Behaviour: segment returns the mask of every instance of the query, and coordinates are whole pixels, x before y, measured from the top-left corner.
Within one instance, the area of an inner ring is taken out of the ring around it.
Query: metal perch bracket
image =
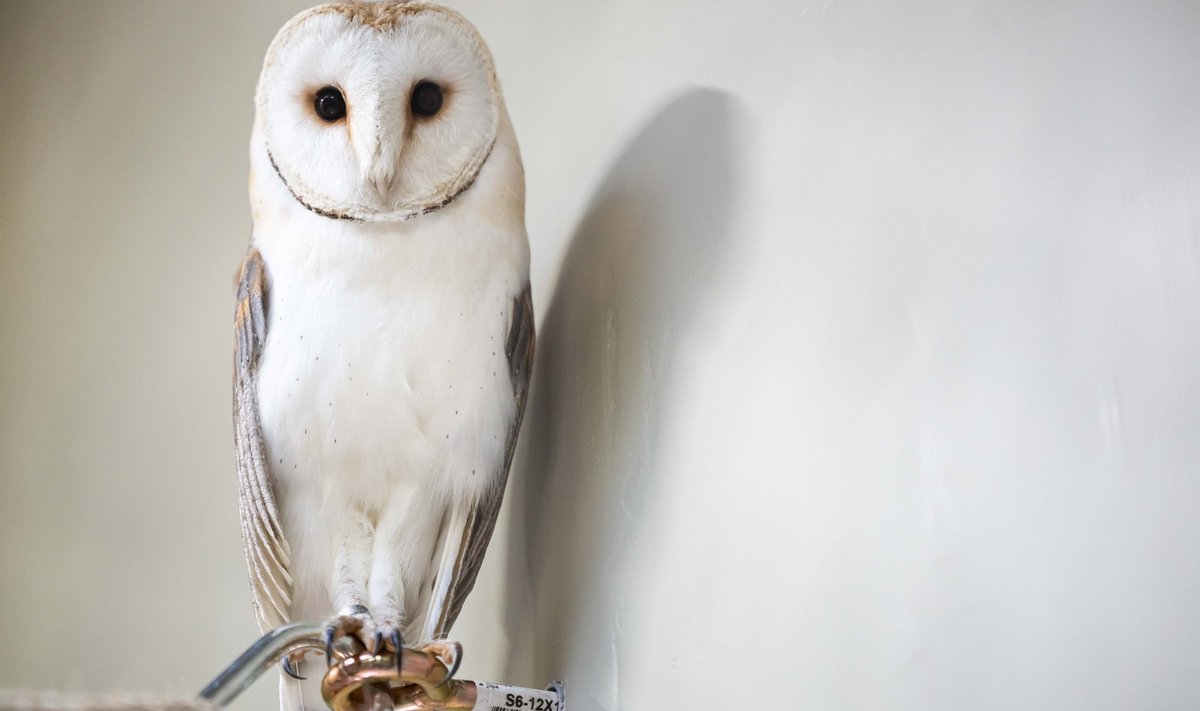
[[[546,690],[517,687],[451,678],[463,653],[457,642],[438,642],[416,648],[404,647],[398,666],[395,654],[372,654],[351,638],[350,645],[340,644],[334,648],[334,658],[321,682],[322,697],[333,711],[368,711],[364,687],[370,685],[376,689],[386,689],[392,699],[394,711],[435,711],[445,709],[467,709],[477,711],[565,711],[565,697],[562,682],[555,682]],[[324,650],[323,633],[327,623],[303,622],[279,627],[260,638],[200,693],[200,698],[219,706],[226,705],[285,657],[300,652]]]

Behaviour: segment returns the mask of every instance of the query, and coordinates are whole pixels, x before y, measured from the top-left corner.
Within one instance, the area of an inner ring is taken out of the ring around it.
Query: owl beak
[[[372,171],[373,175],[371,180],[377,195],[382,202],[387,202],[390,197],[393,185],[394,177],[390,171]]]
[[[389,205],[391,200],[395,186],[396,170],[396,162],[394,156],[390,155],[390,151],[377,151],[369,161],[367,170],[364,176],[365,182],[372,187],[381,205]]]
[[[393,105],[400,95],[396,92],[367,91],[359,97],[357,114],[352,114],[356,119],[356,129],[352,135],[355,151],[359,159],[363,191],[368,194],[373,192],[380,208],[391,207],[400,182],[399,173],[404,145],[405,128],[403,121],[407,111],[407,93],[403,94],[403,103],[398,106]]]

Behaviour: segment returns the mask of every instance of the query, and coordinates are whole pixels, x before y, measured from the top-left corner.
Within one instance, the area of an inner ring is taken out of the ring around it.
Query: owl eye
[[[327,122],[334,122],[346,116],[346,107],[344,99],[341,93],[336,87],[327,86],[317,91],[314,101],[314,109],[319,118]]]
[[[443,93],[441,87],[436,83],[425,79],[416,84],[412,91],[410,102],[411,110],[415,115],[423,117],[430,117],[438,113],[443,103]]]

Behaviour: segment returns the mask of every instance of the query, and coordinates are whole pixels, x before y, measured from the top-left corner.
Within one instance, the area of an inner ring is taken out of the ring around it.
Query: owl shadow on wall
[[[664,107],[621,154],[600,187],[573,238],[540,330],[533,385],[509,498],[511,552],[507,608],[511,649],[508,677],[532,683],[565,673],[569,684],[589,697],[587,677],[609,688],[616,673],[613,636],[621,614],[609,592],[619,583],[626,551],[637,545],[641,525],[658,514],[645,506],[646,494],[660,466],[657,444],[663,424],[663,402],[677,391],[704,385],[680,382],[675,368],[682,335],[700,343],[705,326],[697,317],[698,304],[716,305],[713,297],[730,233],[730,205],[735,198],[732,142],[734,113],[730,97],[712,90],[691,90]]]

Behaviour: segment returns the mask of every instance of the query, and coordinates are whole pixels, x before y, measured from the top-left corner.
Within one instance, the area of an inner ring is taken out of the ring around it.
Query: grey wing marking
[[[252,249],[244,262],[239,280],[235,324],[234,398],[233,407],[239,490],[239,508],[244,549],[252,590],[257,622],[264,632],[287,622],[292,583],[288,571],[290,552],[284,536],[274,496],[260,423],[256,387],[259,363],[266,337],[268,297],[265,265],[258,251]]]
[[[473,505],[467,517],[449,588],[441,607],[441,614],[435,629],[434,639],[445,638],[460,612],[465,599],[473,587],[494,528],[502,501],[519,431],[524,413],[535,347],[534,318],[529,284],[514,300],[505,350],[509,366],[515,402],[515,414],[508,433],[505,454],[492,489]]]

